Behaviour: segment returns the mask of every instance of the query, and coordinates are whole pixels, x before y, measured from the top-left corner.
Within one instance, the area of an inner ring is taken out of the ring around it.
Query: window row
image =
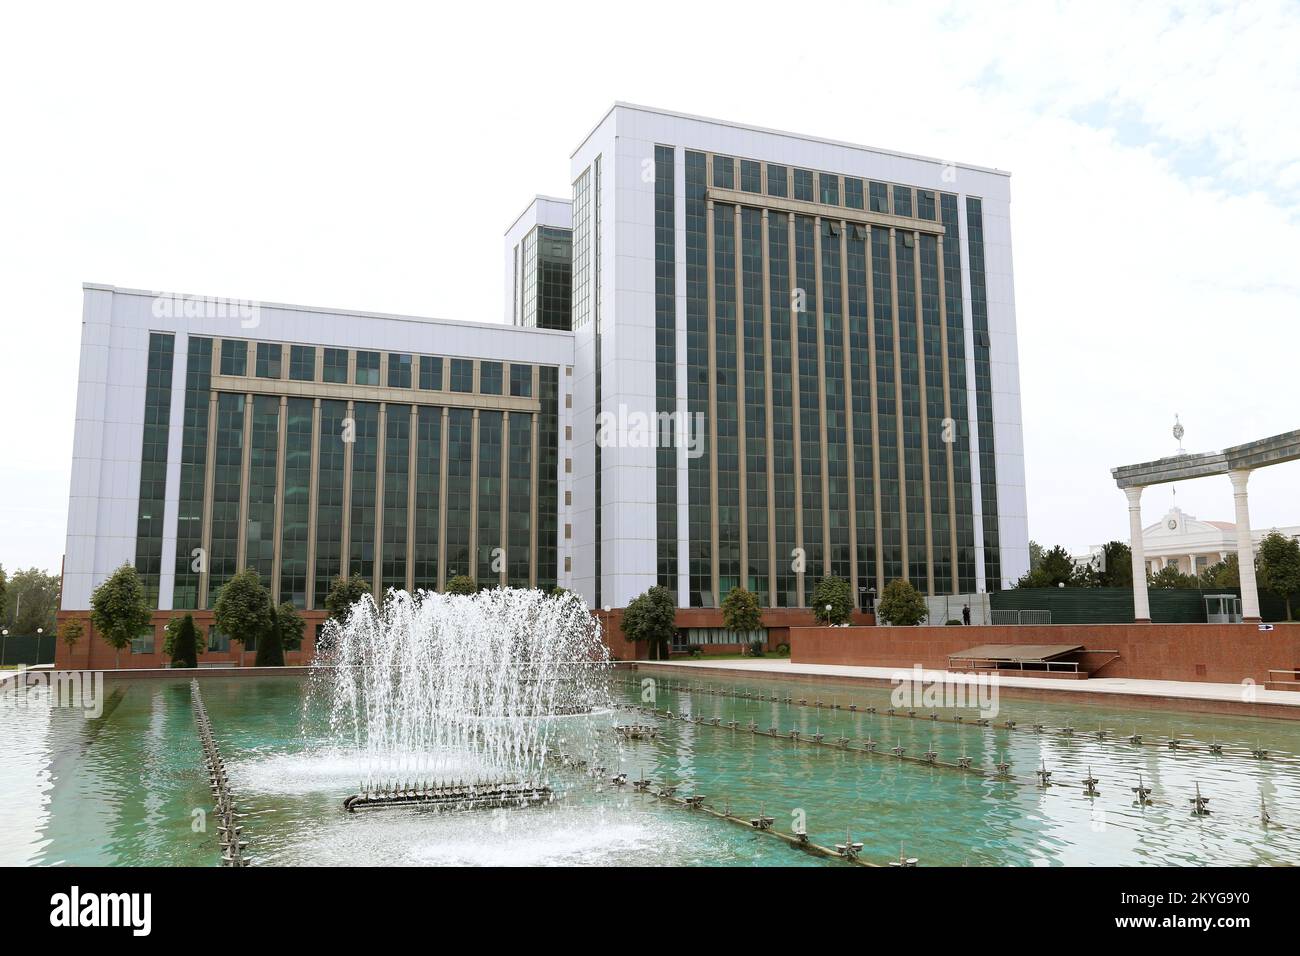
[[[222,376],[248,376],[251,356],[254,378],[312,382],[440,391],[533,397],[533,365],[506,362],[410,355],[412,354],[310,346],[223,339],[220,344],[219,371]]]
[[[711,155],[712,187],[722,189],[730,189],[802,201],[935,221],[937,196],[933,191],[822,172],[719,155]]]

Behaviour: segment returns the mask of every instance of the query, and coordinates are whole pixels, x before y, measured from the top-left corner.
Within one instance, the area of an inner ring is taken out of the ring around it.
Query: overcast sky
[[[1009,170],[1031,538],[1076,549],[1128,534],[1125,505],[1108,468],[1172,454],[1174,413],[1182,415],[1188,450],[1208,450],[1300,427],[1300,11],[1296,4],[1005,4],[656,3],[423,4],[210,4],[207,16],[178,4],[6,4],[0,16],[0,264],[4,292],[0,380],[4,441],[0,464],[0,564],[58,570],[64,546],[83,282],[483,321],[502,317],[502,233],[534,194],[570,195],[568,156],[615,99]],[[1252,520],[1257,527],[1300,524],[1300,462],[1252,477]],[[1177,486],[1178,505],[1204,519],[1233,520],[1230,484],[1220,477]],[[1168,486],[1147,491],[1143,517],[1155,522],[1172,500]]]

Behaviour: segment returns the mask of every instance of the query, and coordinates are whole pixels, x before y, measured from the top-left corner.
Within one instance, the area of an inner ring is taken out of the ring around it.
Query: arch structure
[[[1300,459],[1300,429],[1213,452],[1182,454],[1149,462],[1115,467],[1111,472],[1119,488],[1125,492],[1128,502],[1133,572],[1135,622],[1150,622],[1140,504],[1142,492],[1147,486],[1226,474],[1232,483],[1236,526],[1236,545],[1239,563],[1243,620],[1247,622],[1260,620],[1258,593],[1256,582],[1247,490],[1249,476],[1256,469]]]

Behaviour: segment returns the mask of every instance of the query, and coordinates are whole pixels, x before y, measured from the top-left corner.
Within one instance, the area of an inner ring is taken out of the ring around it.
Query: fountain
[[[582,743],[579,752],[594,752],[597,719],[611,711],[607,688],[608,655],[597,623],[577,596],[550,597],[536,590],[498,589],[465,596],[390,590],[381,607],[367,595],[353,607],[345,622],[327,622],[315,666],[320,683],[329,691],[331,731],[355,745],[363,769],[360,791],[345,802],[350,811],[370,806],[431,804],[458,808],[536,803],[550,798],[549,768],[574,764],[562,751],[567,743]]]

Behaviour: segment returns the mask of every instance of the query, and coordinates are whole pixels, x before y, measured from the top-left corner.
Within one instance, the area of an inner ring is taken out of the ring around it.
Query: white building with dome
[[[1183,573],[1196,574],[1223,560],[1236,551],[1236,526],[1234,522],[1202,520],[1173,505],[1159,521],[1143,528],[1143,546],[1147,570],[1153,574],[1166,567],[1175,566]],[[1289,527],[1252,529],[1251,535],[1256,548],[1264,536],[1275,530],[1293,538],[1300,538],[1300,525]],[[1076,564],[1082,565],[1094,560],[1102,552],[1103,545],[1092,545],[1087,554],[1075,556]]]

